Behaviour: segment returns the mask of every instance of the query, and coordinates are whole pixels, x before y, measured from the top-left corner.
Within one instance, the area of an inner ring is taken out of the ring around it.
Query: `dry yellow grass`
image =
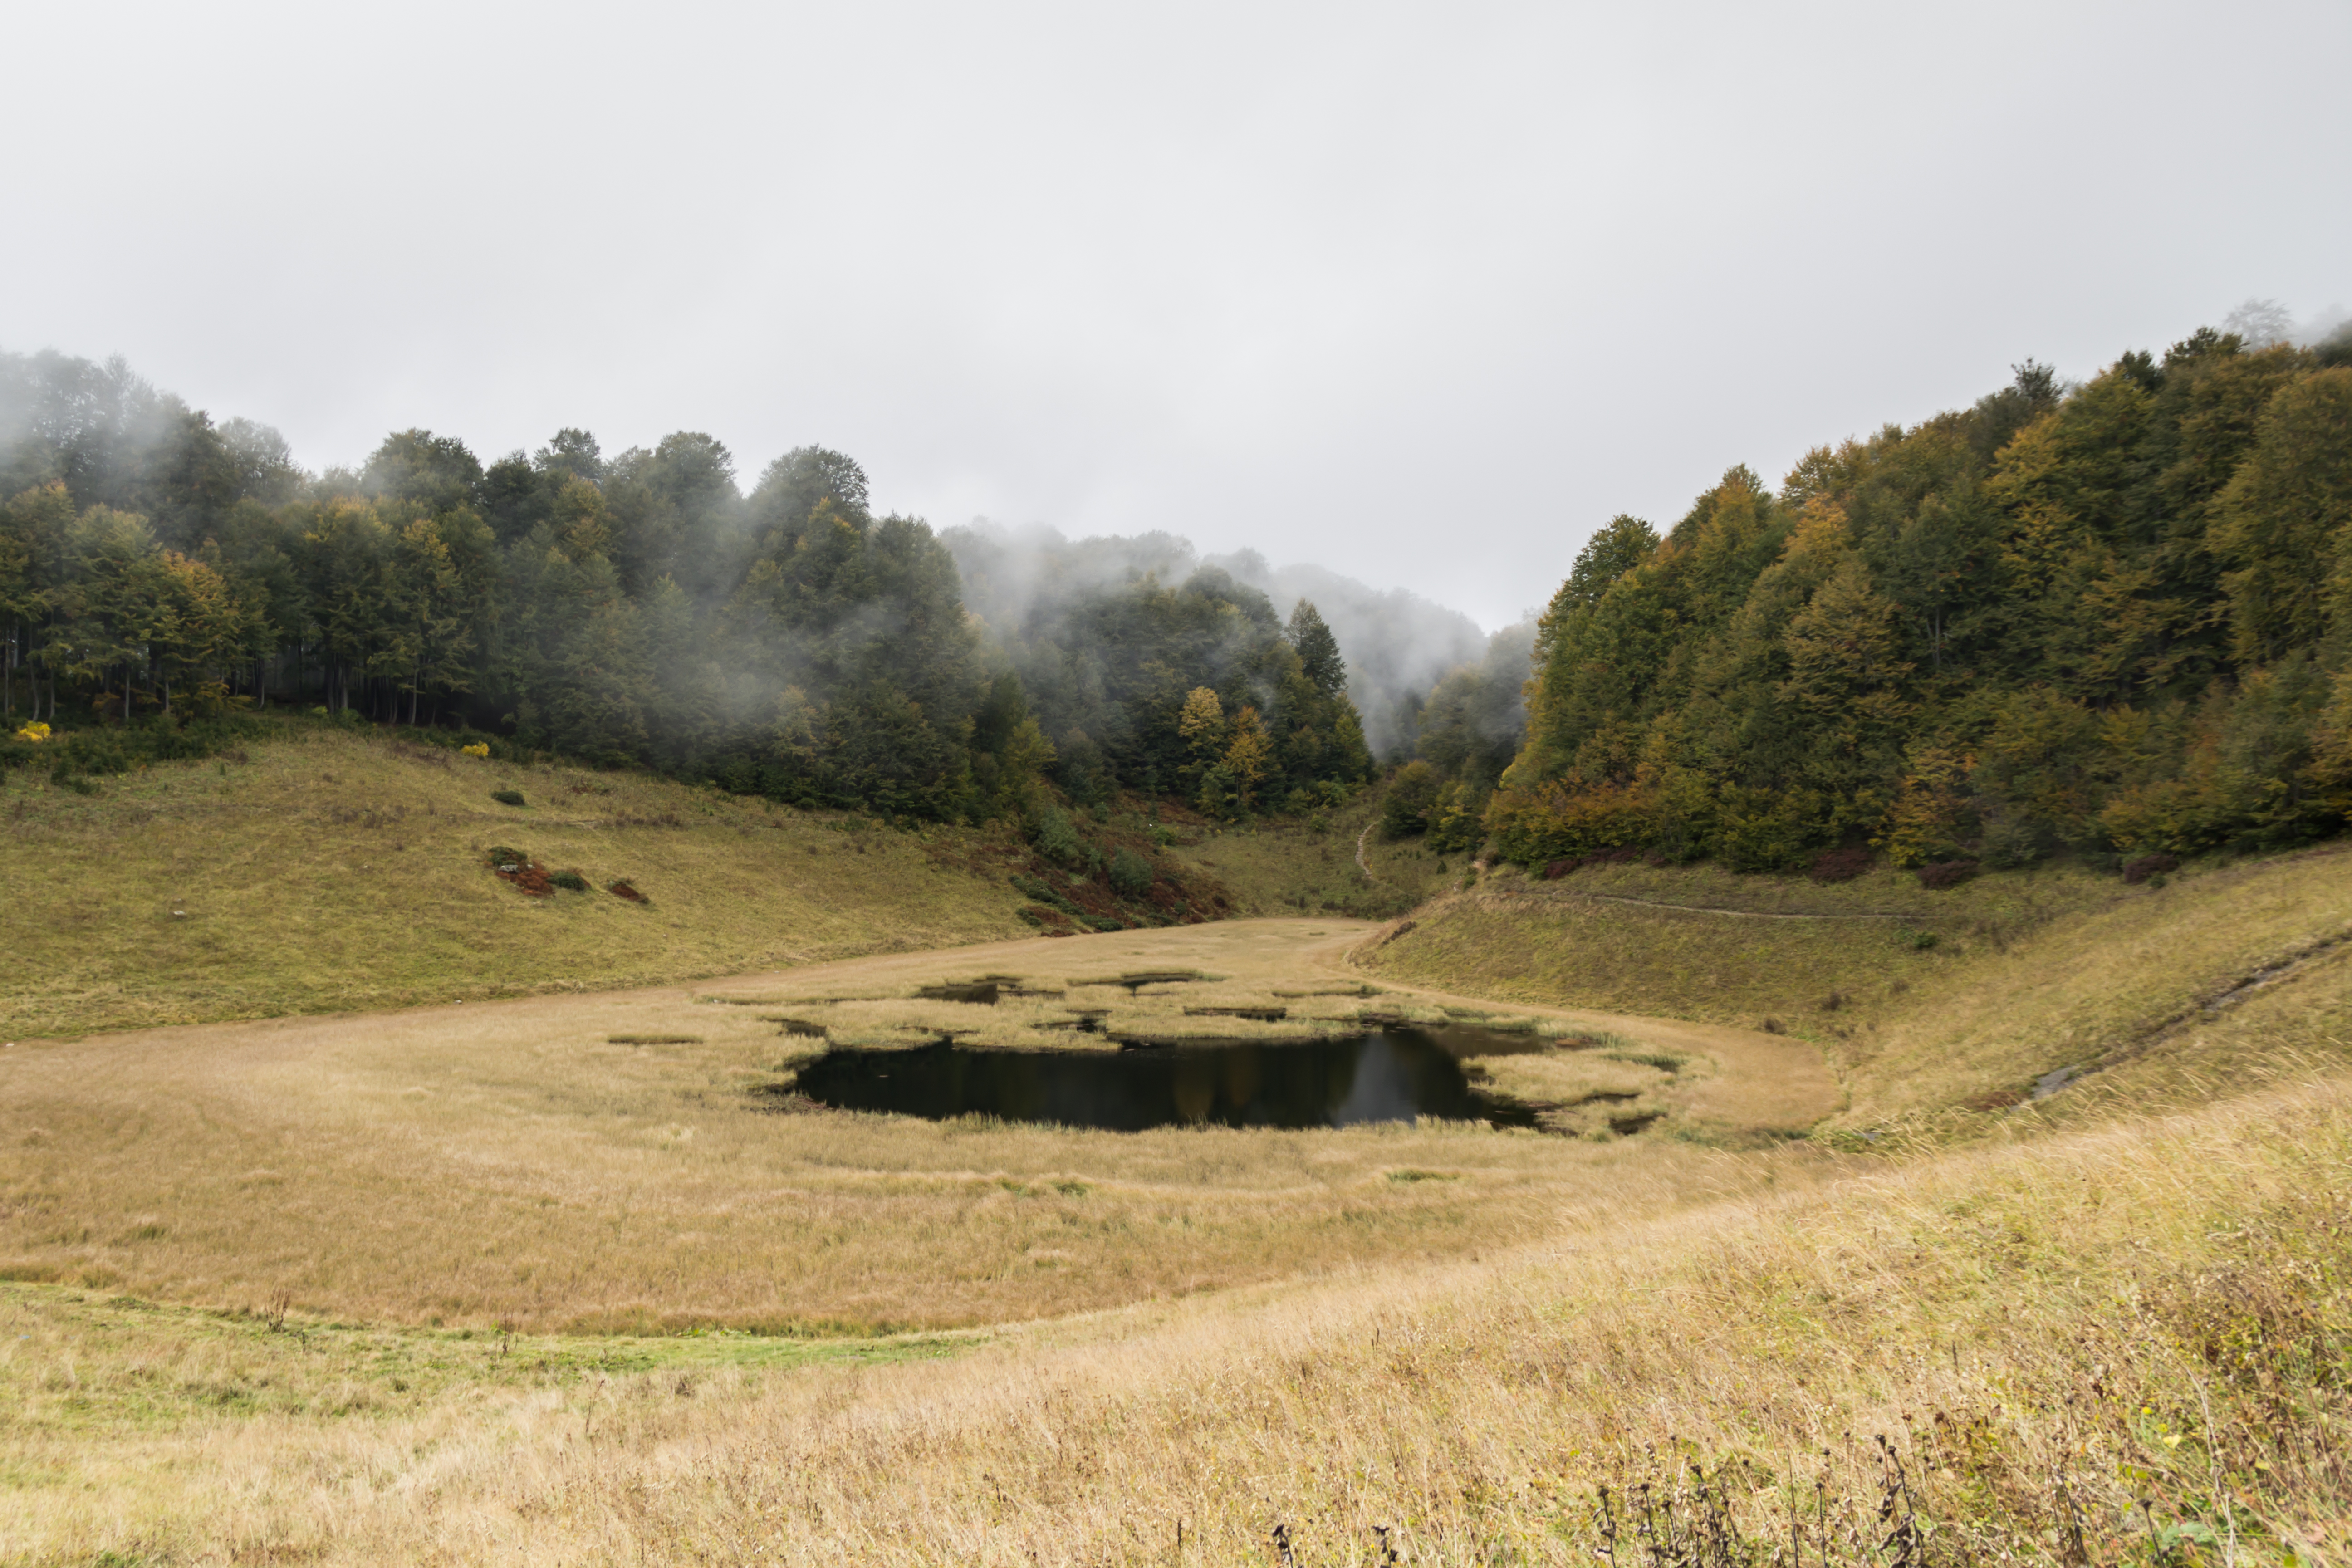
[[[1463,1257],[1538,1235],[1633,1164],[1661,1204],[1742,1180],[1703,1147],[1584,1143],[1439,1122],[1296,1133],[1212,1128],[1123,1133],[837,1113],[779,1114],[772,1093],[820,1042],[781,1032],[791,997],[898,989],[995,971],[1059,984],[1139,967],[1196,969],[1268,994],[1276,980],[1332,979],[1360,923],[1236,922],[876,958],[697,987],[534,998],[360,1016],[189,1026],[0,1050],[0,1095],[10,1110],[0,1150],[0,1270],[224,1308],[258,1309],[284,1295],[304,1313],[376,1321],[589,1331],[667,1331],[701,1325],[799,1333],[972,1325],[1089,1310],[1397,1258]],[[835,1004],[837,1010],[987,1019],[991,1007],[905,1001]],[[1688,1031],[1651,1025],[1658,1049],[1689,1050]],[[1738,1071],[1693,1072],[1722,1094],[1750,1081]],[[693,1044],[616,1045],[614,1036],[698,1036]],[[1439,1170],[1446,1182],[1391,1182],[1396,1170]],[[1177,1007],[1181,986],[1127,1005]],[[1751,1084],[1774,1115],[1778,1079]]]
[[[2133,888],[2070,872],[1990,875],[1949,894],[1903,887],[1889,875],[1828,889],[1798,880],[1624,868],[1618,881],[1591,880],[1576,892],[1508,878],[1418,911],[1412,929],[1368,951],[1360,962],[1377,983],[1439,984],[1524,1003],[1764,1023],[1823,1047],[1849,1099],[1832,1126],[1861,1131],[1929,1121],[1944,1124],[1970,1102],[1995,1118],[2045,1075],[2069,1067],[2099,1069],[2029,1116],[2072,1115],[2071,1107],[2113,1090],[2142,1102],[2161,1079],[2182,1074],[2174,1104],[2246,1089],[2275,1041],[2231,1041],[2235,987],[2259,977],[2265,995],[2300,1011],[2290,1034],[2319,1057],[2352,1053],[2347,990],[2352,954],[2352,852],[2334,847],[2189,869],[2164,885]],[[1590,895],[1606,887],[1624,896],[1760,911],[1739,915],[1609,902]],[[1899,920],[1854,919],[1856,910],[1893,905]],[[1932,948],[1915,944],[1917,931],[1938,935]],[[1776,918],[1806,910],[1830,918]],[[2187,1068],[2203,1051],[2208,1069]]]
[[[1666,1093],[1677,1081],[1670,1057],[1628,1060],[1626,1053],[1596,1049],[1523,1055],[1503,1055],[1475,1058],[1470,1066],[1479,1082],[1519,1102],[1541,1107],[1543,1125],[1554,1130],[1592,1135],[1641,1126],[1671,1113]]]
[[[1276,1524],[1303,1564],[1374,1563],[1382,1536],[1404,1563],[1593,1562],[1592,1489],[1703,1465],[1738,1529],[1775,1542],[1819,1495],[1835,1563],[1878,1562],[1876,1432],[1905,1456],[1938,1562],[2352,1562],[2352,1486],[2340,1458],[2352,1378],[2352,1089],[2337,1079],[2352,990],[2341,860],[2309,855],[2183,878],[2166,889],[1977,888],[1934,950],[1869,948],[1844,921],[1771,922],[1712,953],[1704,916],[1482,894],[1439,908],[1353,967],[1373,927],[1329,918],[912,952],[682,985],[49,1040],[1,1050],[0,1563],[1212,1563],[1265,1561]],[[1669,1113],[1644,1135],[1585,1141],[1430,1124],[1302,1133],[1211,1129],[1130,1134],[763,1110],[815,1043],[770,1020],[821,1008],[841,1037],[908,1037],[983,1014],[1011,1044],[1097,1002],[1141,1025],[1276,1000],[1317,1029],[1364,1011],[1489,1018],[1609,1038],[1603,1047],[1473,1063],[1573,1130],[1602,1133],[1612,1110]],[[189,1005],[183,980],[127,976],[135,932],[62,986],[127,1008]],[[2060,1048],[2101,1070],[2039,1105],[1969,1110]],[[1635,1016],[1643,974],[1738,996],[1710,1021]],[[1043,993],[994,1010],[912,998],[918,986],[1013,973]],[[600,929],[540,923],[549,952],[610,978]],[[719,954],[747,909],[713,898],[675,952]],[[1692,892],[1785,914],[1807,889],[1693,884]],[[1804,1039],[1750,1028],[1760,999],[1836,1054],[1842,1082]],[[907,840],[903,902],[948,875]],[[1161,967],[1217,977],[1135,991],[1103,981]],[[808,831],[725,821],[706,847]],[[1616,887],[1659,898],[1670,874],[1633,868]],[[794,879],[793,896],[842,901],[846,885]],[[1790,1005],[1853,975],[1835,1011]],[[1822,912],[1853,913],[1865,888],[1829,890]],[[255,942],[237,983],[289,949]],[[285,994],[317,996],[332,973],[302,970]]]
[[[889,831],[863,819],[765,805],[637,774],[500,764],[375,735],[294,725],[239,760],[167,764],[106,783],[89,798],[17,774],[0,792],[12,849],[0,874],[11,966],[0,984],[0,1038],[81,1034],[163,1023],[394,1006],[541,992],[656,984],[872,952],[924,948],[1025,933],[1014,912],[1024,901],[997,869],[964,870],[981,841],[967,830]],[[483,854],[493,844],[522,848],[551,869],[579,868],[597,890],[531,900],[494,878]],[[634,906],[602,890],[614,878],[631,880],[652,902]],[[488,792],[511,784],[526,795],[524,809],[494,804]]]
[[[1467,855],[1430,855],[1414,839],[1391,845],[1365,830],[1375,816],[1376,797],[1370,790],[1346,807],[1306,819],[1266,819],[1245,826],[1190,829],[1195,840],[1171,851],[1179,859],[1210,873],[1228,890],[1237,913],[1268,917],[1323,913],[1378,919],[1400,914],[1454,884],[1467,867]],[[1356,858],[1360,847],[1372,873],[1367,876]]]
[[[487,1563],[1167,1563],[1183,1523],[1187,1563],[1265,1562],[1277,1523],[1306,1564],[1372,1562],[1380,1526],[1407,1563],[1591,1562],[1591,1489],[1706,1467],[1749,1538],[1785,1541],[1790,1504],[1810,1538],[1819,1480],[1835,1562],[1876,1562],[1877,1434],[1906,1461],[1939,1562],[2341,1562],[2352,1491],[2341,1462],[2352,1224],[2338,1182],[2352,1150],[2352,1094],[2330,1082],[2200,1113],[1926,1161],[1784,1173],[1782,1189],[1643,1221],[1648,1175],[1629,1166],[1540,1243],[1474,1265],[1377,1268],[1304,1289],[1234,1293],[1009,1333],[944,1363],[681,1373],[670,1365],[520,1378],[473,1374],[413,1402],[208,1415],[192,1396],[97,1434],[77,1429],[47,1398],[10,1432],[0,1553],[27,1563],[94,1560]],[[11,1320],[42,1342],[0,1361],[14,1387],[118,1386],[142,1355],[170,1373],[185,1324],[17,1293]]]

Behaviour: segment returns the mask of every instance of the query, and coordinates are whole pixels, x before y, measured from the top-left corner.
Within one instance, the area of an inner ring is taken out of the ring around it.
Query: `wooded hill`
[[[89,731],[78,751],[50,745],[85,768],[131,754],[119,741],[274,701],[394,721],[474,725],[510,744],[605,764],[631,763],[782,801],[862,806],[893,816],[973,820],[1029,810],[1039,776],[1086,800],[1118,787],[1177,792],[1223,816],[1316,803],[1368,778],[1370,765],[1335,642],[1310,603],[1284,624],[1264,595],[1214,571],[1129,576],[1031,607],[1029,622],[995,626],[968,613],[954,557],[924,521],[872,512],[865,473],[843,454],[803,447],[772,463],[744,496],[724,445],[690,432],[607,458],[588,433],[565,429],[542,448],[483,465],[460,439],[413,429],[389,437],[359,472],[302,473],[276,433],[241,419],[217,424],[127,370],[47,353],[0,360],[0,695],[13,730],[27,719]],[[32,761],[26,739],[0,763]]]
[[[1737,467],[1664,533],[1621,515],[1588,542],[1536,630],[1523,743],[1510,760],[1467,717],[1505,710],[1506,671],[1465,671],[1451,712],[1391,798],[1391,828],[1493,840],[1507,858],[1535,866],[1615,849],[1765,871],[1805,868],[1827,851],[1873,848],[1903,865],[2021,866],[2060,850],[2146,855],[2288,844],[2339,831],[2352,814],[2352,341],[2259,348],[2208,329],[2157,356],[2135,352],[2074,388],[2034,364],[1970,408],[1810,452],[1774,490]]]

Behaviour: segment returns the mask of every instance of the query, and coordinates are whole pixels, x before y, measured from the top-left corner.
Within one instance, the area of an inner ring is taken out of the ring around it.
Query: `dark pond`
[[[982,1049],[945,1044],[908,1050],[834,1050],[801,1069],[797,1090],[820,1103],[842,1109],[899,1113],[940,1120],[974,1113],[1014,1121],[1121,1131],[1199,1123],[1291,1129],[1329,1127],[1429,1116],[1533,1127],[1531,1113],[1473,1091],[1453,1054],[1423,1029],[1391,1027],[1359,1036],[1308,1044],[1212,1043],[1088,1052],[1033,1052]]]

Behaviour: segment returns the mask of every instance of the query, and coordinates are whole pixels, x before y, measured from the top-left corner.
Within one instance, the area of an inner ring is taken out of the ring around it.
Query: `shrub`
[[[1842,883],[1854,879],[1869,869],[1873,862],[1873,857],[1867,848],[1855,846],[1826,850],[1814,858],[1807,873],[1811,879],[1823,883]]]
[[[1938,945],[1939,938],[1937,933],[1922,931],[1906,933],[1910,946],[1916,951],[1930,951]]]
[[[2137,857],[2124,862],[2121,868],[2122,879],[2128,885],[2137,885],[2178,870],[2180,863],[2176,856],[2160,852]]]
[[[1717,853],[1728,868],[1748,874],[1790,870],[1807,864],[1824,833],[1824,798],[1816,792],[1802,788],[1776,792],[1733,785],[1722,792],[1718,815]]]
[[[487,760],[490,754],[490,748],[487,742],[477,742],[458,748],[460,753]]]
[[[261,721],[233,715],[180,722],[159,714],[143,721],[117,728],[101,727],[68,731],[31,723],[13,731],[0,731],[0,775],[14,768],[46,768],[56,784],[87,794],[95,791],[77,775],[100,776],[125,773],[142,766],[166,762],[202,759],[225,751],[241,741],[261,738],[267,731]]]
[[[1427,762],[1416,759],[1401,769],[1391,781],[1381,809],[1382,837],[1393,840],[1426,831],[1430,824],[1430,813],[1438,803],[1444,782],[1442,774]]]
[[[2045,857],[2057,842],[2054,834],[2044,825],[2036,822],[2003,821],[1988,826],[1982,837],[1979,851],[1980,862],[1996,869],[2022,868]]]
[[[1066,865],[1076,865],[1085,861],[1087,847],[1078,835],[1067,813],[1058,807],[1049,806],[1037,815],[1034,834],[1034,845],[1039,854],[1048,859]]]
[[[565,870],[551,874],[548,879],[552,887],[571,891],[584,892],[591,890],[589,882],[575,870]]]
[[[1115,889],[1128,897],[1139,897],[1149,891],[1155,877],[1150,862],[1130,848],[1120,847],[1111,859],[1107,878]]]
[[[509,788],[503,788],[491,792],[491,798],[496,802],[511,806],[520,807],[526,805],[525,797],[520,791]]]
[[[1015,874],[1010,879],[1016,889],[1037,902],[1076,918],[1084,918],[1085,912],[1078,905],[1067,899],[1040,879]]]
[[[1557,879],[1572,874],[1582,867],[1642,862],[1654,866],[1662,866],[1668,863],[1664,856],[1644,850],[1635,846],[1625,845],[1596,851],[1582,856],[1554,859],[1545,863],[1542,873],[1545,879]]]
[[[1496,792],[1486,810],[1485,826],[1497,840],[1505,858],[1521,864],[1538,864],[1565,856],[1587,855],[1600,847],[1645,844],[1652,837],[1646,814],[1652,803],[1649,795],[1636,788],[1605,784],[1574,788],[1563,781],[1526,789],[1506,789]]]
[[[1917,872],[1918,880],[1923,887],[1935,889],[1943,889],[1956,887],[1972,879],[1978,874],[1979,868],[1977,861],[1961,859],[1929,864],[1920,867]]]

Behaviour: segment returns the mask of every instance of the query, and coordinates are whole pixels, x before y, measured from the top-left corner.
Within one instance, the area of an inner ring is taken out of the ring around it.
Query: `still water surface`
[[[1294,1044],[1227,1042],[1083,1052],[1008,1052],[944,1044],[908,1050],[835,1049],[801,1070],[797,1089],[820,1103],[841,1109],[899,1113],[938,1120],[975,1113],[1013,1121],[1119,1131],[1191,1124],[1297,1129],[1345,1126],[1426,1116],[1532,1127],[1530,1113],[1473,1091],[1454,1055],[1427,1031],[1391,1027],[1322,1042]]]

